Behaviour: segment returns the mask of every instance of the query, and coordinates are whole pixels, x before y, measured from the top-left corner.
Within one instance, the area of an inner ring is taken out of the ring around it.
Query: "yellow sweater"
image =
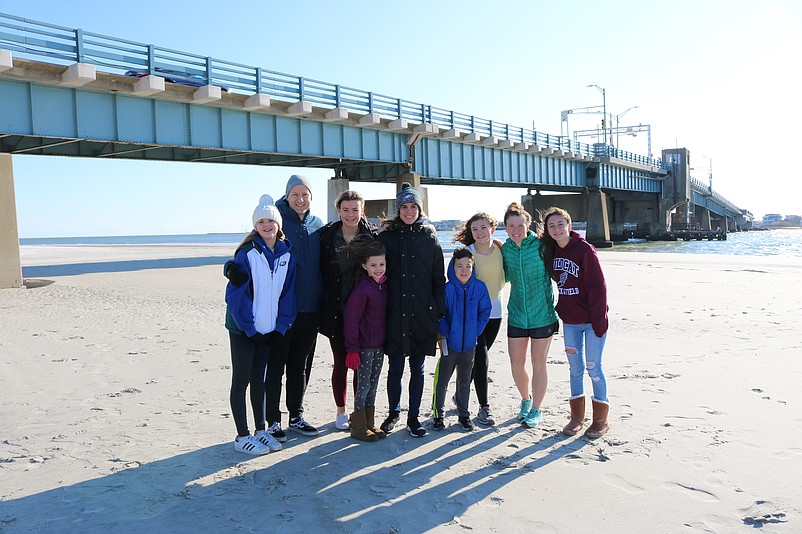
[[[483,282],[487,286],[492,305],[490,318],[502,318],[502,293],[505,283],[502,254],[500,248],[493,244],[489,255],[483,255],[476,252],[475,244],[471,244],[469,248],[473,253],[474,262],[477,278]]]

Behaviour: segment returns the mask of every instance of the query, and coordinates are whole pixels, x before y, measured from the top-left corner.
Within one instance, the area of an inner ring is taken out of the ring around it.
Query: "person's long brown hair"
[[[551,216],[560,216],[565,218],[570,226],[571,220],[570,214],[564,209],[557,207],[549,207],[542,216],[543,228],[540,245],[540,255],[544,262],[545,266],[551,277],[556,281],[559,277],[553,269],[553,262],[556,250],[559,245],[548,233],[548,221]]]

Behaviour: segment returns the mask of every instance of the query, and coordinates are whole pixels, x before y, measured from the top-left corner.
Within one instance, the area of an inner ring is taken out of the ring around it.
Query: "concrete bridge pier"
[[[586,232],[586,239],[599,249],[612,246],[610,234],[606,194],[599,189],[585,190],[582,194],[541,195],[539,191],[534,195],[529,194],[522,197],[521,202],[525,209],[530,213],[537,224],[542,226],[541,216],[550,207],[559,207],[567,211],[571,215],[572,221],[586,221],[587,225]]]
[[[16,202],[14,186],[12,156],[7,154],[0,154],[0,288],[19,288],[23,286],[16,209]]]

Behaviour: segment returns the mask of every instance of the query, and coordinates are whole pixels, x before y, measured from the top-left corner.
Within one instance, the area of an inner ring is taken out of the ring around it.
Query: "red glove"
[[[355,371],[361,363],[361,360],[358,352],[348,352],[346,358],[346,367]]]

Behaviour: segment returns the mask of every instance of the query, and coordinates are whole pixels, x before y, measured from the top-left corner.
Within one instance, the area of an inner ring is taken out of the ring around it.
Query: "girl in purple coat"
[[[346,358],[346,366],[357,373],[354,410],[350,418],[350,433],[353,438],[364,441],[373,442],[387,435],[375,425],[375,399],[384,358],[384,347],[386,331],[386,311],[387,301],[385,248],[380,242],[376,241],[369,235],[365,234],[356,237],[346,246],[348,257],[360,262],[363,271],[359,280],[349,296],[344,311],[344,336],[347,353]]]

